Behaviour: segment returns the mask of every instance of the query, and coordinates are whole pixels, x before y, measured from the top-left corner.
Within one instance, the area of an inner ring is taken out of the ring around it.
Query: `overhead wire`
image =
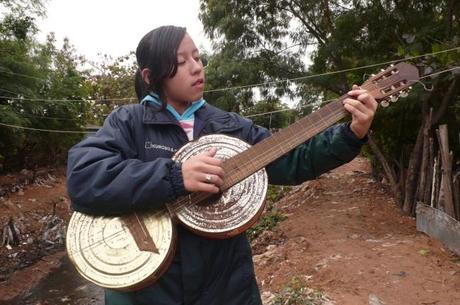
[[[14,125],[10,124],[0,123],[0,127],[1,126],[7,127],[15,129],[20,129],[32,131],[46,132],[55,133],[74,134],[86,134],[95,133],[92,131],[86,131],[66,130],[60,130],[46,129],[29,127]]]
[[[27,127],[2,123],[0,123],[0,126],[4,126],[7,127],[27,130],[40,131],[46,132],[63,133],[83,133],[85,134],[90,133],[94,133],[91,131],[86,131],[64,130],[54,130],[37,128]],[[460,66],[455,66],[455,67],[436,72],[420,77],[420,79],[424,79],[430,77],[439,75],[448,72],[458,70],[460,70]],[[252,117],[280,112],[284,111],[293,110],[291,109],[283,109],[279,110],[273,111],[263,113],[250,115],[245,117]],[[325,101],[323,102],[328,102],[333,100],[334,99]],[[460,49],[460,46],[459,48],[456,49]],[[330,72],[333,73],[335,72]]]
[[[339,70],[315,74],[292,78],[271,81],[245,85],[221,88],[206,90],[203,92],[206,93],[219,92],[257,87],[261,87],[280,83],[301,81],[302,80],[332,75],[366,69],[386,65],[392,64],[404,61],[416,59],[424,57],[432,56],[455,51],[460,51],[460,47],[457,47],[449,49],[412,56],[394,60],[377,63]],[[61,99],[51,99],[29,98],[7,97],[7,98],[19,100],[44,101],[48,102],[57,101],[66,102],[75,101],[80,102],[83,100]],[[107,98],[103,99],[89,98],[85,100],[97,102],[103,102],[131,100],[137,100],[137,97],[123,97],[119,98]],[[4,96],[0,96],[0,98],[5,98]]]

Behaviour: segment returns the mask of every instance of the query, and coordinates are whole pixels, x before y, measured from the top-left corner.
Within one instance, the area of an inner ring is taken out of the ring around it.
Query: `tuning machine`
[[[408,90],[402,90],[400,93],[400,97],[404,98],[408,96],[408,91],[412,90],[412,86],[410,86],[406,89]]]
[[[381,99],[380,105],[385,108],[389,106],[390,104],[388,100],[387,99],[383,99],[382,101]]]

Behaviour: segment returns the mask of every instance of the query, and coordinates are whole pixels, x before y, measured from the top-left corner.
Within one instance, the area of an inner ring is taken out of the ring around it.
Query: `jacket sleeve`
[[[115,215],[147,208],[162,208],[166,202],[171,201],[182,195],[186,194],[184,187],[180,164],[167,158],[159,158],[153,161],[145,162],[138,159],[138,154],[133,140],[134,136],[133,119],[127,108],[122,107],[107,118],[102,128],[93,136],[85,139],[70,149],[68,156],[67,177],[68,192],[74,209],[81,212],[100,215]]]
[[[292,185],[299,184],[307,180],[313,179],[326,172],[350,161],[359,154],[361,148],[367,141],[367,137],[359,140],[349,128],[349,123],[333,125],[332,126],[310,139],[305,143],[300,145],[290,152],[269,164],[266,168],[270,184],[285,185]],[[249,143],[254,144],[269,136],[269,132],[264,128],[253,125],[248,133]]]
[[[308,180],[313,179],[326,172],[350,161],[359,154],[361,147],[366,141],[366,139],[362,140],[358,139],[351,131],[348,124],[338,124],[327,129],[309,140],[292,151],[273,162],[266,168],[269,178],[270,184],[280,184],[289,185],[298,184]]]

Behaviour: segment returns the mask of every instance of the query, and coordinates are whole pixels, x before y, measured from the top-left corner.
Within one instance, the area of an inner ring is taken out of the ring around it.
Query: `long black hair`
[[[144,36],[139,43],[136,51],[136,55],[138,66],[135,79],[135,92],[140,102],[144,97],[152,92],[158,95],[166,107],[163,89],[163,81],[174,76],[177,71],[177,51],[180,44],[186,33],[186,28],[174,26],[162,26],[151,31]],[[147,68],[150,70],[149,84],[142,79],[141,71]]]

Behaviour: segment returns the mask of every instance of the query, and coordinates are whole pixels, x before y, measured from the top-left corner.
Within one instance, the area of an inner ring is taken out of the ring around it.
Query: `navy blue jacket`
[[[85,139],[69,151],[67,176],[68,190],[74,210],[90,214],[115,215],[143,209],[163,208],[164,204],[185,194],[180,164],[170,159],[178,149],[188,142],[187,136],[173,116],[168,111],[159,111],[158,106],[137,104],[120,107],[110,115],[96,135]],[[200,237],[178,226],[178,250],[170,268],[154,285],[135,292],[120,292],[106,289],[106,304],[115,305],[245,305],[262,304],[254,275],[250,246],[244,234],[226,240],[212,240]],[[349,161],[359,153],[363,141],[356,138],[345,123],[328,129],[266,167],[270,184],[297,184],[316,177],[322,173]],[[271,135],[267,130],[236,114],[222,111],[210,105],[206,104],[195,113],[194,138],[209,134],[225,134],[237,137],[252,145]]]

